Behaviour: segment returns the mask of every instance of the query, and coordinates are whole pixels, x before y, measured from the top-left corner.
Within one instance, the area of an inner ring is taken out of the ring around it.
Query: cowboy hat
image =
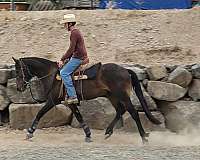
[[[61,19],[60,24],[62,24],[72,22],[76,22],[76,18],[74,14],[66,14],[65,16],[64,14],[62,21]]]

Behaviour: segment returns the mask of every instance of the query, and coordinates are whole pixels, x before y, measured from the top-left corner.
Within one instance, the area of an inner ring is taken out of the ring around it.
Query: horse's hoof
[[[105,139],[109,139],[107,138],[112,137],[110,136],[114,133],[112,132],[114,131],[107,129],[105,133]]]
[[[31,140],[29,139],[33,138],[33,133],[31,133],[27,132],[25,140]]]
[[[92,142],[93,142],[91,138],[92,137],[85,137],[85,142],[89,143]]]
[[[111,132],[104,135],[107,135],[105,136],[105,140],[109,138],[110,136],[111,138],[112,133]]]
[[[142,138],[142,141],[144,145],[148,144],[148,139],[144,138]]]

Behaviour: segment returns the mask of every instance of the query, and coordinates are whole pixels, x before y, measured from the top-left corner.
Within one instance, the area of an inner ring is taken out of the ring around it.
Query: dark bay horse
[[[104,97],[108,98],[114,107],[116,111],[116,115],[112,122],[108,126],[106,130],[105,135],[111,136],[115,125],[125,112],[128,111],[136,123],[141,137],[143,142],[146,142],[149,134],[145,132],[140,121],[138,113],[134,107],[130,99],[130,94],[133,88],[143,108],[148,119],[155,124],[160,124],[160,122],[152,115],[147,106],[147,104],[144,98],[139,81],[136,75],[132,70],[126,69],[120,66],[113,63],[103,64],[100,63],[95,66],[97,72],[95,78],[91,79],[75,81],[74,84],[77,92],[78,98],[81,102],[83,96],[85,100],[87,100],[99,97]],[[56,79],[56,75],[58,71],[57,63],[46,59],[34,57],[27,57],[18,59],[12,58],[15,62],[16,72],[17,77],[16,78],[17,89],[20,91],[24,91],[27,85],[32,77],[37,76],[41,81],[43,85],[45,91],[46,99],[46,103],[43,107],[37,114],[28,130],[27,135],[28,139],[33,137],[33,134],[36,129],[40,119],[47,112],[56,105],[61,103],[62,100],[64,100],[64,96],[59,98],[59,94],[61,85],[61,81]],[[84,121],[81,114],[78,109],[76,105],[73,104],[68,106],[72,111],[75,116],[83,129],[86,135],[86,141],[90,141],[91,137],[91,133],[89,127]],[[92,69],[89,68],[86,72]]]

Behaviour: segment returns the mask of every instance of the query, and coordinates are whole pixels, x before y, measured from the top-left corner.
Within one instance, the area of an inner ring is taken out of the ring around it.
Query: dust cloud
[[[161,132],[151,132],[150,135],[149,140],[149,144],[153,145],[166,146],[199,146],[200,142],[200,129],[189,129],[191,130],[186,130],[182,131],[179,133],[174,133],[169,131]]]

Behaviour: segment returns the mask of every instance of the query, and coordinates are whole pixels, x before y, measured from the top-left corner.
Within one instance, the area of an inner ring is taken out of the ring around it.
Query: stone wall
[[[200,102],[198,102],[200,98],[200,64],[175,66],[159,65],[148,67],[139,65],[119,64],[122,66],[130,69],[136,72],[140,81],[144,95],[152,114],[162,122],[162,124],[158,126],[154,125],[147,119],[135,94],[133,93],[131,97],[132,102],[138,111],[143,125],[145,129],[150,131],[155,130],[164,130],[168,129],[175,132],[178,132],[186,129],[189,130],[200,127]],[[18,92],[16,88],[15,77],[15,69],[13,65],[9,65],[7,66],[0,66],[0,115],[2,123],[10,123],[10,126],[15,129],[23,129],[28,127],[37,113],[44,104],[37,104],[32,98],[29,89],[28,89],[23,92]],[[92,129],[106,129],[108,125],[113,119],[115,115],[115,110],[106,98],[98,98],[91,100],[82,102],[79,108],[85,120]],[[58,105],[47,113],[41,120],[39,126],[40,128],[45,127],[65,125],[70,125],[73,127],[80,127],[77,121],[73,116],[69,108],[62,105]],[[115,127],[124,129],[123,130],[136,132],[137,128],[133,120],[127,112]],[[42,85],[35,77],[31,80],[33,96],[37,99],[44,100]]]

